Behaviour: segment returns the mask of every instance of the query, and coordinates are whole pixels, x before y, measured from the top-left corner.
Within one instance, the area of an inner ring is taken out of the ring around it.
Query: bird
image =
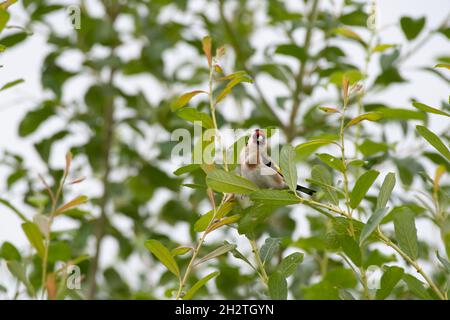
[[[239,158],[241,172],[241,176],[251,181],[261,188],[280,189],[287,189],[288,186],[280,170],[280,169],[267,153],[267,139],[265,133],[260,129],[255,129],[250,136],[246,146],[241,150]],[[317,191],[300,185],[297,185],[296,190],[311,196]]]

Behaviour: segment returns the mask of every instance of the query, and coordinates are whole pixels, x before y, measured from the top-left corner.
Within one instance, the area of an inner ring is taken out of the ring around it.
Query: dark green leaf
[[[190,300],[198,290],[204,286],[208,281],[216,277],[221,273],[217,271],[209,274],[195,283],[186,293],[183,297],[183,300]]]
[[[415,215],[409,208],[403,206],[402,210],[398,211],[395,215],[394,219],[394,223],[396,238],[401,249],[406,252],[406,254],[414,260],[416,260],[418,255],[418,245],[417,232],[414,219]]]
[[[404,274],[404,270],[402,268],[395,266],[388,266],[385,270],[381,279],[380,284],[380,288],[377,290],[376,295],[376,299],[381,300],[383,300],[389,296],[389,295],[396,285],[402,278]]]
[[[416,128],[419,134],[425,139],[438,151],[445,157],[450,161],[450,152],[448,148],[442,141],[438,136],[424,126],[417,125]]]
[[[299,264],[303,261],[304,255],[303,253],[295,252],[285,257],[278,266],[277,268],[277,272],[278,272],[286,278],[293,274],[297,268]]]
[[[413,19],[409,17],[402,17],[400,20],[400,24],[403,32],[408,40],[412,40],[416,38],[420,33],[424,27],[425,25],[426,18],[422,17],[417,19]]]
[[[160,242],[152,239],[153,240],[147,240],[145,243],[146,248],[171,272],[179,278],[180,278],[180,273],[179,268],[177,264],[169,250]]]
[[[370,236],[380,223],[387,212],[389,208],[385,207],[384,208],[380,208],[375,211],[371,216],[364,227],[360,235],[359,241],[361,243]]]
[[[350,204],[351,208],[355,209],[360,203],[374,182],[378,176],[379,172],[375,170],[370,170],[361,175],[356,182],[350,195]]]
[[[286,300],[288,292],[287,287],[287,282],[284,276],[282,275],[278,272],[273,272],[269,277],[268,285],[269,289],[269,295],[271,299],[276,300]]]
[[[295,162],[295,158],[296,154],[293,147],[289,145],[285,145],[281,150],[280,159],[280,164],[281,170],[285,180],[289,187],[292,191],[296,192],[297,182],[297,171]]]
[[[395,175],[395,174],[391,172],[386,175],[380,190],[377,200],[377,202],[375,210],[381,209],[385,207],[387,207],[386,206],[396,182]]]
[[[206,180],[207,185],[214,190],[219,192],[230,193],[247,194],[253,192],[259,188],[252,182],[244,178],[223,170],[218,169],[211,172],[207,175]]]
[[[281,242],[281,240],[277,238],[267,238],[264,243],[260,250],[260,254],[261,260],[264,264],[270,261],[270,260],[274,255],[277,251]]]

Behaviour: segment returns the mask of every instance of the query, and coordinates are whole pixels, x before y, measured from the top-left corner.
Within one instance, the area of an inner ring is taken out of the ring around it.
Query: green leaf
[[[184,94],[181,96],[171,104],[171,107],[172,111],[176,111],[182,108],[189,103],[192,98],[199,94],[203,93],[207,94],[208,93],[202,90],[196,90]]]
[[[388,49],[395,47],[397,45],[391,44],[380,44],[376,46],[372,49],[373,54],[374,53],[379,52],[382,52]]]
[[[362,265],[362,256],[360,247],[357,242],[352,238],[354,237],[346,236],[342,236],[340,237],[339,238],[341,247],[343,251],[352,261],[358,267]]]
[[[183,255],[193,250],[194,249],[190,247],[186,247],[183,246],[179,247],[178,247],[172,250],[171,251],[172,256]]]
[[[366,120],[371,121],[377,121],[383,118],[383,113],[379,112],[367,112],[369,113],[362,114],[356,117],[349,121],[346,125],[346,127],[349,127],[359,123],[362,121]]]
[[[293,147],[289,145],[285,145],[282,149],[280,155],[280,164],[281,170],[285,180],[289,187],[292,191],[296,192],[297,182],[297,171],[295,162],[295,158],[296,154]]]
[[[7,262],[7,266],[12,275],[15,277],[26,286],[28,292],[31,296],[35,296],[35,290],[34,288],[27,277],[24,269],[22,265],[17,261],[13,260],[14,261],[9,261]]]
[[[421,136],[426,140],[438,151],[445,157],[450,161],[450,152],[448,148],[441,140],[438,136],[424,126],[416,125],[416,129]]]
[[[151,240],[147,240],[145,243],[145,247],[171,272],[180,279],[180,273],[179,268],[177,264],[169,250],[160,242],[156,240],[152,239]]]
[[[359,177],[354,186],[352,191],[350,195],[350,205],[353,209],[357,208],[360,203],[378,176],[379,172],[375,170],[369,170]]]
[[[301,203],[301,200],[297,196],[286,190],[273,190],[266,189],[262,190],[258,190],[250,194],[250,198],[254,201],[258,203],[264,204],[268,206],[273,206],[271,207],[289,205]]]
[[[436,255],[438,259],[441,263],[442,265],[445,269],[448,274],[450,274],[450,262],[446,259],[440,256],[439,252],[437,251],[436,250]]]
[[[331,155],[324,153],[320,154],[316,154],[319,159],[330,167],[338,171],[343,172],[345,171],[344,165],[341,159],[335,157]]]
[[[422,282],[413,276],[409,274],[404,274],[403,276],[403,280],[407,285],[410,291],[417,296],[422,299],[427,300],[432,300],[432,299],[431,295],[430,295]]]
[[[282,44],[284,45],[280,45],[276,48],[275,53],[290,56],[296,58],[302,62],[306,60],[307,56],[305,50],[301,47],[294,44]]]
[[[444,63],[441,63],[437,64],[433,67],[436,68],[444,68],[450,70],[450,64]]]
[[[44,257],[44,252],[45,250],[43,238],[41,233],[37,225],[32,222],[26,222],[22,224],[22,228],[27,238],[30,243],[36,250],[39,256],[42,258]]]
[[[79,196],[63,205],[57,209],[56,208],[55,215],[55,216],[59,215],[63,213],[68,210],[72,209],[87,202],[88,201],[88,197],[83,195],[81,196]]]
[[[10,16],[8,12],[5,10],[1,8],[0,9],[0,33],[4,28],[9,20]]]
[[[326,198],[333,204],[338,205],[339,203],[339,199],[335,190],[332,185],[333,183],[332,177],[329,171],[325,166],[319,165],[314,165],[311,172],[311,176],[314,181],[310,182],[314,184],[315,183],[319,185],[325,194]]]
[[[340,35],[346,38],[358,41],[359,42],[364,45],[365,45],[365,43],[363,39],[355,32],[349,29],[340,27],[342,28],[336,28],[332,30],[334,34]]]
[[[25,222],[29,221],[20,211],[9,202],[7,200],[0,198],[0,204],[2,204],[14,212],[21,220]]]
[[[403,251],[410,257],[414,260],[416,260],[418,255],[418,245],[417,232],[414,219],[415,215],[408,207],[404,207],[394,215],[394,223],[395,233],[398,244]]]
[[[195,283],[186,293],[183,297],[183,300],[190,300],[198,290],[204,286],[208,281],[216,277],[221,273],[217,271],[209,274]]]
[[[279,272],[282,276],[286,278],[293,274],[297,268],[299,264],[303,261],[304,255],[303,253],[295,252],[285,257],[278,266],[277,268],[277,272]]]
[[[281,242],[281,240],[277,238],[267,238],[261,248],[259,253],[263,264],[270,261],[270,260],[274,255],[277,251]]]
[[[50,103],[44,103],[43,106],[35,110],[30,111],[26,115],[22,120],[19,125],[19,129],[18,130],[20,137],[25,137],[31,134],[38,129],[40,125],[53,115],[55,111],[55,106]]]
[[[383,300],[388,297],[396,285],[402,278],[404,274],[404,270],[402,268],[395,266],[388,266],[384,272],[380,282],[380,288],[377,290],[376,295],[376,299],[381,300]]]
[[[417,120],[426,121],[427,117],[423,112],[418,111],[399,108],[380,107],[376,109],[376,112],[380,112],[383,116],[383,120],[387,121],[390,120],[394,121],[398,121]]]
[[[12,81],[4,85],[0,88],[0,91],[3,91],[13,87],[24,82],[26,80],[22,79],[19,79]]]
[[[201,165],[199,164],[189,164],[185,166],[179,168],[173,172],[174,175],[179,176],[183,174],[192,172],[201,168]]]
[[[176,112],[177,116],[185,120],[193,123],[196,122],[200,122],[202,127],[207,129],[211,129],[214,128],[213,121],[209,115],[205,113],[201,112],[194,108],[184,108]]]
[[[376,228],[380,223],[387,212],[389,208],[385,207],[384,208],[380,208],[375,211],[368,220],[363,229],[360,235],[360,236],[359,240],[360,244],[371,235]]]
[[[214,190],[220,192],[229,193],[248,194],[258,189],[258,187],[252,182],[244,178],[223,170],[218,169],[211,172],[207,175],[206,180],[207,185]]]
[[[403,32],[408,40],[412,40],[416,38],[420,33],[424,27],[425,25],[426,18],[422,17],[417,19],[413,19],[409,17],[402,17],[400,20],[400,24]]]
[[[0,257],[8,261],[14,260],[17,261],[21,261],[21,256],[19,252],[15,246],[11,243],[7,241],[5,241],[0,249]]]
[[[446,112],[433,107],[427,105],[416,101],[415,100],[412,104],[414,107],[422,111],[435,114],[441,115],[445,116],[450,117],[450,114],[449,114]]]
[[[254,80],[245,73],[243,75],[233,78],[219,94],[216,99],[215,104],[217,104],[223,100],[231,91],[234,87],[240,83],[245,82],[252,83]]]
[[[319,147],[334,143],[334,141],[329,139],[317,139],[315,140],[310,141],[297,145],[295,148],[296,153],[299,155],[303,154],[305,152],[310,153],[310,150],[313,149],[313,151],[319,148]]]
[[[377,210],[386,207],[386,206],[396,182],[395,173],[390,172],[386,175],[381,187],[380,190],[377,200],[377,202],[375,210]]]
[[[226,253],[235,249],[236,249],[237,246],[234,244],[226,244],[214,250],[203,257],[196,262],[195,265],[198,265],[212,259],[222,255]]]
[[[286,300],[288,292],[287,287],[287,282],[284,276],[278,272],[273,272],[269,277],[268,285],[269,293],[270,298],[274,300]]]

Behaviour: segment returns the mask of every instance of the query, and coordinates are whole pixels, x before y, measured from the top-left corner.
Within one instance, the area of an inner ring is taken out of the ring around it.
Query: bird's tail
[[[296,190],[302,192],[311,196],[317,191],[298,185],[297,184]]]

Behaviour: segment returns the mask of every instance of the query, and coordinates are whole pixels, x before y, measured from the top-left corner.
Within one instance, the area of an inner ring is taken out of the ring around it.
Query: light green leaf
[[[387,203],[389,199],[396,182],[395,173],[390,172],[386,175],[381,187],[380,190],[377,200],[377,202],[375,210],[377,210],[386,207]]]
[[[433,67],[436,68],[442,68],[449,69],[450,71],[450,64],[444,63],[440,63],[438,64],[437,64]]]
[[[379,52],[382,52],[388,49],[395,47],[397,45],[391,44],[380,44],[376,46],[372,49],[373,54],[374,53]]]
[[[416,129],[421,136],[426,140],[438,151],[445,157],[450,161],[450,152],[448,148],[441,140],[438,136],[424,126],[416,125]]]
[[[268,285],[269,293],[270,298],[274,300],[286,300],[287,298],[288,291],[287,290],[287,282],[284,276],[278,272],[273,272],[269,277]]]
[[[263,190],[258,190],[250,194],[251,199],[256,202],[268,205],[273,207],[278,206],[282,206],[296,204],[301,203],[301,199],[300,199],[295,195],[288,191],[284,190],[273,190],[265,189]]]
[[[304,150],[308,150],[308,152],[311,147],[316,147],[316,148],[327,145],[333,143],[334,143],[334,141],[329,139],[318,139],[310,141],[297,145],[295,148],[295,150],[297,154],[301,154],[303,151]]]
[[[199,164],[189,164],[185,166],[179,168],[173,172],[174,175],[179,176],[183,174],[192,172],[201,168],[201,165]]]
[[[193,250],[193,249],[194,248],[190,247],[181,246],[176,248],[170,251],[172,256],[183,255]]]
[[[0,9],[0,33],[3,30],[10,17],[9,13],[5,10],[1,8]]]
[[[0,91],[3,91],[13,87],[24,82],[26,80],[22,79],[19,79],[12,81],[4,85],[0,88]]]
[[[207,185],[214,190],[219,192],[230,193],[247,194],[253,192],[259,188],[252,182],[244,178],[223,170],[218,169],[211,172],[207,175],[206,180]]]
[[[438,259],[441,263],[442,265],[445,269],[448,274],[450,274],[450,262],[446,259],[440,256],[439,252],[437,251],[436,250],[436,255]]]
[[[330,167],[341,172],[344,172],[345,170],[344,165],[341,159],[335,157],[331,155],[324,153],[320,154],[316,154],[319,159]]]
[[[365,43],[363,39],[355,32],[349,29],[341,27],[342,28],[336,28],[332,30],[333,32],[334,33],[342,36],[349,39],[355,40],[365,45]]]
[[[193,123],[196,122],[200,122],[202,127],[207,129],[211,129],[214,128],[213,121],[209,115],[205,113],[201,112],[194,108],[184,108],[182,109],[177,111],[176,114],[181,118],[185,120]]]
[[[415,295],[424,300],[432,300],[432,299],[431,295],[430,295],[422,282],[413,276],[409,274],[404,274],[403,276],[403,280],[407,285],[410,291],[414,293]]]
[[[394,223],[395,233],[398,244],[403,251],[410,257],[414,260],[416,260],[418,255],[418,247],[417,230],[415,225],[414,214],[409,208],[403,206],[402,210],[398,211],[394,217]]]
[[[285,180],[289,187],[292,191],[296,192],[297,182],[297,171],[295,162],[295,158],[296,154],[293,147],[289,145],[285,145],[281,150],[280,159],[280,164],[281,170]]]
[[[7,266],[12,275],[15,277],[26,286],[28,292],[31,296],[35,296],[35,290],[33,286],[26,275],[25,271],[23,267],[18,261],[14,260],[13,261],[9,261],[7,262]]]
[[[236,249],[236,245],[234,244],[226,244],[214,250],[203,257],[196,262],[195,265],[198,265],[212,259],[222,255],[226,253],[235,249]]]
[[[88,197],[83,195],[81,196],[79,196],[63,205],[57,209],[56,210],[55,215],[57,215],[61,214],[66,211],[74,208],[78,206],[87,202],[88,201]]]
[[[349,121],[346,125],[346,127],[349,127],[359,123],[362,121],[366,120],[371,121],[377,121],[383,118],[383,114],[380,112],[367,112],[369,113],[362,114]]]
[[[427,105],[416,101],[415,100],[412,104],[414,107],[422,111],[435,114],[441,115],[445,116],[450,117],[450,114],[444,111]]]
[[[313,180],[311,183],[315,184],[319,184],[325,195],[330,202],[336,205],[340,204],[339,203],[339,199],[335,190],[332,185],[333,183],[332,177],[329,171],[325,166],[319,165],[314,165],[311,172],[311,176]]]
[[[11,243],[7,241],[5,241],[2,245],[0,249],[0,258],[4,258],[3,259],[8,261],[12,260],[21,261],[21,257],[20,253],[16,247]]]
[[[183,297],[183,300],[190,300],[198,290],[204,286],[208,281],[216,277],[221,273],[217,271],[209,274],[195,283],[186,293]]]
[[[189,103],[192,98],[199,94],[203,93],[207,94],[208,93],[202,90],[196,90],[184,94],[172,103],[171,107],[172,111],[176,111],[182,108]]]
[[[262,246],[260,250],[260,255],[262,263],[264,264],[269,261],[274,255],[278,249],[281,242],[282,241],[278,238],[267,238]]]
[[[215,102],[217,104],[223,100],[231,91],[236,85],[243,82],[252,83],[253,79],[246,74],[244,74],[244,75],[233,78],[219,94]]]
[[[160,242],[156,240],[152,239],[145,242],[145,247],[172,273],[180,279],[180,273],[179,268],[177,264],[169,250]]]
[[[44,257],[44,252],[45,250],[43,238],[41,233],[37,225],[32,222],[26,222],[22,224],[22,228],[27,238],[30,243],[36,250],[39,256],[42,258]]]
[[[380,288],[377,290],[376,295],[376,299],[381,300],[383,300],[389,296],[389,295],[396,285],[402,278],[404,274],[404,270],[402,268],[395,266],[388,266],[384,272],[380,282]]]
[[[360,244],[371,235],[376,228],[380,223],[387,212],[388,211],[388,207],[383,207],[385,208],[380,208],[375,211],[368,220],[360,234],[360,238],[359,240]]]
[[[360,203],[378,176],[379,172],[375,170],[369,170],[359,177],[354,186],[352,191],[350,195],[350,205],[353,209],[357,208]]]
[[[304,254],[299,252],[295,252],[285,257],[278,266],[277,270],[280,274],[286,278],[293,274],[297,268],[299,264],[303,261],[304,255]]]

